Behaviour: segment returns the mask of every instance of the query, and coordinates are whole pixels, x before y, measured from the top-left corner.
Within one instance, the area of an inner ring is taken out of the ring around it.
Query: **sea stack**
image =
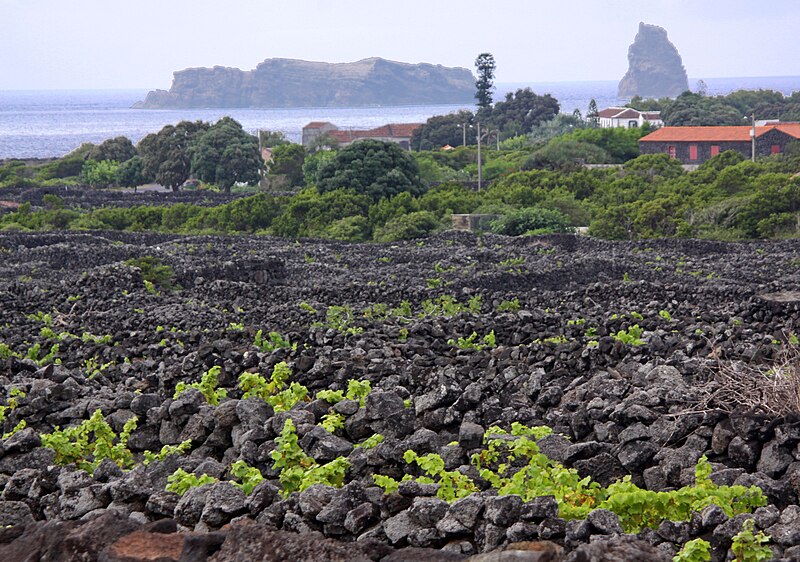
[[[628,99],[638,95],[647,98],[676,97],[689,89],[687,74],[677,49],[668,39],[666,30],[659,26],[640,23],[638,32],[628,51],[629,69],[618,85],[618,98]]]

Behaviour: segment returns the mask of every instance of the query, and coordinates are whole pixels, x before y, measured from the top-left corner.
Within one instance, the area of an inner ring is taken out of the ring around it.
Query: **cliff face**
[[[618,85],[618,98],[631,98],[637,95],[644,97],[676,97],[688,89],[688,78],[678,51],[668,39],[666,30],[658,26],[640,23],[638,32],[628,52],[629,69]]]
[[[440,65],[399,63],[378,58],[371,58],[351,63],[336,64],[285,59],[267,59],[251,71],[221,67],[188,69],[174,73],[173,83],[169,91],[159,90],[151,91],[144,101],[138,102],[132,107],[144,109],[189,108],[317,107],[332,107],[384,105],[421,105],[470,103],[474,101],[474,77],[467,68],[447,68]]]

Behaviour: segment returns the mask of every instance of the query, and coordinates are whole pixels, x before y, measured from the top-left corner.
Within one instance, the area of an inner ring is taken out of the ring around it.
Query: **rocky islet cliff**
[[[387,105],[436,104],[471,103],[474,92],[474,77],[468,69],[421,63],[417,64],[400,63],[379,58],[368,58],[356,62],[336,64],[289,59],[274,58],[266,60],[250,71],[216,66],[212,68],[191,68],[176,72],[170,90],[156,90],[149,92],[145,100],[134,104],[135,109],[172,109],[222,107],[226,108],[344,107]]]
[[[656,25],[640,23],[638,32],[628,51],[629,69],[618,85],[618,97],[623,99],[638,96],[654,98],[667,97],[675,97],[689,89],[687,74],[677,49],[668,39],[666,30]]]

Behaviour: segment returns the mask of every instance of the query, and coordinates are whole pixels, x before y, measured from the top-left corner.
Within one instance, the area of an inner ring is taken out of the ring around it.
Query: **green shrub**
[[[175,274],[171,266],[165,264],[159,259],[149,255],[130,259],[124,262],[127,266],[140,268],[143,280],[150,283],[154,286],[167,291],[175,289],[174,278]]]
[[[419,211],[397,217],[389,221],[382,227],[376,229],[374,239],[379,242],[390,242],[402,240],[407,240],[425,237],[429,235],[440,227],[440,222],[434,214],[428,211]]]
[[[190,388],[194,388],[200,391],[208,403],[215,406],[219,404],[220,400],[227,396],[227,391],[223,389],[218,389],[218,378],[222,368],[219,366],[213,366],[201,376],[201,382],[192,383],[188,384],[182,381],[177,383],[173,399],[177,399],[181,394]]]
[[[83,422],[78,426],[70,427],[60,430],[57,426],[51,434],[41,434],[41,446],[55,450],[55,463],[61,465],[74,464],[91,474],[103,460],[108,458],[122,468],[130,468],[133,463],[133,455],[127,447],[127,441],[137,425],[137,418],[133,417],[124,424],[122,433],[118,436],[104,419],[101,410],[97,409],[89,419]]]
[[[568,232],[572,230],[567,217],[558,211],[529,206],[510,213],[492,223],[492,231],[498,234],[517,236],[532,232],[541,233],[547,232],[551,233]]]

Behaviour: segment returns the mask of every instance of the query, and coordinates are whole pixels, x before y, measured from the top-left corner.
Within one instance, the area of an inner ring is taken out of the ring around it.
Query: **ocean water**
[[[145,98],[146,90],[10,91],[0,91],[0,158],[42,158],[62,156],[86,142],[98,143],[108,138],[123,135],[136,142],[146,135],[183,120],[202,120],[212,122],[228,115],[240,122],[246,130],[254,133],[259,129],[281,131],[291,140],[299,142],[303,125],[313,121],[329,121],[342,128],[363,129],[375,127],[388,123],[423,122],[430,117],[466,109],[475,110],[474,106],[447,105],[343,108],[241,109],[131,110],[132,103]],[[578,108],[585,115],[590,99],[595,99],[600,109],[625,102],[616,98],[617,80],[603,81],[506,83],[497,85],[495,100],[501,100],[507,92],[529,86],[538,94],[550,93],[559,100],[562,112],[569,113]],[[738,89],[773,89],[789,94],[800,89],[800,76],[785,77],[705,78],[709,95],[725,94]],[[694,90],[697,79],[690,79],[690,85]]]

